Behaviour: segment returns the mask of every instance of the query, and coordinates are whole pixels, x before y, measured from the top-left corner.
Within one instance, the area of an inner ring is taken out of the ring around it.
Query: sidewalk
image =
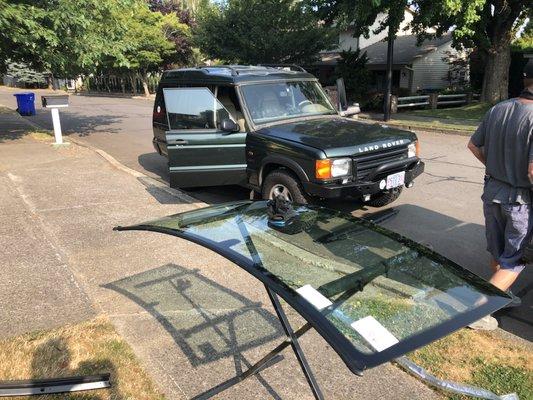
[[[29,138],[19,124],[21,119],[0,113],[0,184],[8,190],[0,191],[0,233],[2,241],[2,270],[8,272],[0,284],[0,302],[5,306],[0,313],[0,326],[10,328],[0,332],[4,336],[85,319],[95,314],[106,314],[131,346],[168,399],[184,399],[193,397],[233,376],[264,355],[284,337],[261,284],[230,262],[201,247],[177,238],[149,232],[113,232],[115,225],[128,225],[203,206],[180,200],[144,176],[126,173],[92,150],[75,145],[56,148],[49,143]],[[392,365],[387,365],[368,371],[362,378],[351,374],[338,357],[316,333],[310,332],[302,337],[302,345],[327,399],[435,399],[440,397],[424,385]],[[292,353],[286,350],[284,360],[229,390],[217,398],[230,399],[312,399],[311,393]],[[297,327],[301,321],[293,312],[288,315]],[[15,136],[7,134],[16,128],[19,132]]]

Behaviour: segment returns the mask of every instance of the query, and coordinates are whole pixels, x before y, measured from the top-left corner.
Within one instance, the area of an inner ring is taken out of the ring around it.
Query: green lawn
[[[387,123],[389,124],[416,130],[424,130],[424,129],[453,132],[457,134],[465,135],[469,136],[475,131],[485,113],[490,109],[491,105],[487,103],[473,103],[461,107],[451,108],[416,110],[402,112],[392,115],[392,119]]]
[[[494,392],[499,395],[511,393],[517,393],[520,399],[533,399],[533,351],[531,346],[506,339],[493,332],[472,331],[465,328],[455,333],[420,349],[410,354],[409,358],[439,378],[474,385]],[[442,393],[450,400],[466,400],[466,396],[460,396],[448,393]]]
[[[465,120],[480,121],[481,119],[490,108],[492,104],[486,103],[474,103],[459,107],[453,108],[433,109],[415,110],[404,113],[405,115],[409,114],[422,117],[436,118],[450,120]]]
[[[477,126],[475,123],[471,124],[459,123],[458,120],[449,122],[458,122],[456,123],[442,123],[441,120],[429,120],[427,121],[413,120],[407,119],[393,119],[387,122],[388,125],[397,126],[414,130],[419,130],[423,131],[425,129],[453,132],[460,135],[470,136],[475,131]],[[470,122],[468,121],[463,121],[464,122]]]

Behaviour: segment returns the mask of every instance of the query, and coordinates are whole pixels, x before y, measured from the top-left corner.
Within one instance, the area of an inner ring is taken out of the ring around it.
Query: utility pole
[[[388,40],[387,59],[386,82],[386,89],[384,101],[384,121],[389,121],[390,119],[391,104],[392,88],[392,74],[393,62],[394,40],[396,32],[392,28],[392,24],[389,24],[388,31]]]

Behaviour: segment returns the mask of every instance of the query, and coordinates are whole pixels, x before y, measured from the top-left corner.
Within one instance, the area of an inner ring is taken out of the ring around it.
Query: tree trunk
[[[50,73],[47,77],[47,85],[49,90],[53,90],[54,88],[54,77],[52,73]]]
[[[130,74],[129,76],[130,78],[132,94],[135,95],[136,95],[137,91],[136,90],[136,78],[135,74]]]
[[[148,77],[147,73],[142,73],[141,76],[142,84],[144,92],[144,96],[147,97],[151,96],[150,95],[150,93],[148,85]]]
[[[510,43],[505,43],[501,45],[493,47],[487,52],[481,97],[482,101],[488,102],[493,104],[508,98],[509,67],[511,59],[510,50]]]

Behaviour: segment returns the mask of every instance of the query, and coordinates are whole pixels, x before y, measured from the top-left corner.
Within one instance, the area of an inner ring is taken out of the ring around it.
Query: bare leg
[[[510,286],[514,283],[520,273],[521,272],[510,271],[512,270],[499,269],[491,278],[489,282],[500,289],[504,291],[508,290]]]
[[[499,262],[492,258],[490,264],[491,269],[493,272],[494,273],[498,272],[500,268]]]

